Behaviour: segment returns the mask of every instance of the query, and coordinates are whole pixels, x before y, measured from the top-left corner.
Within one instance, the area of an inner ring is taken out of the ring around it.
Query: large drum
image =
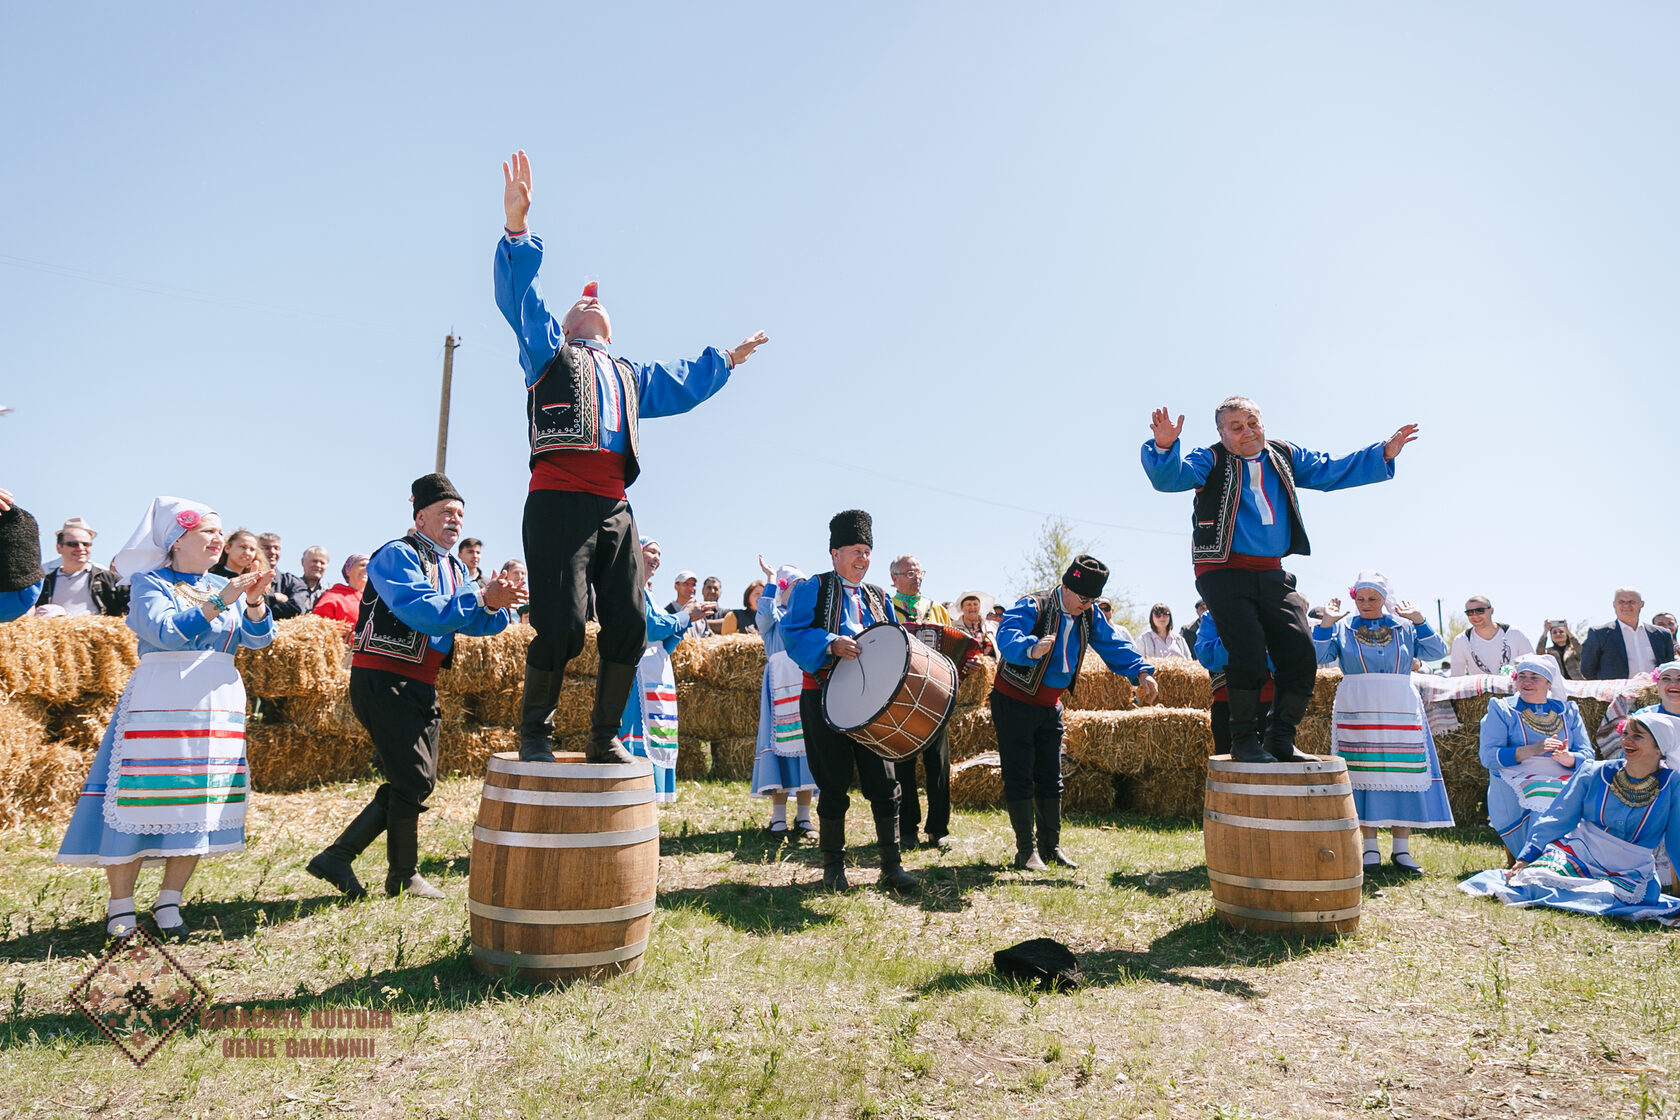
[[[480,972],[506,976],[513,968],[523,977],[545,981],[596,979],[640,968],[651,928],[657,885],[659,842],[651,765],[643,759],[628,765],[585,763],[582,753],[559,753],[556,763],[521,763],[512,752],[491,755],[473,835],[468,902],[473,963]]]
[[[957,672],[951,661],[893,623],[879,623],[865,629],[856,639],[861,649],[858,658],[839,660],[822,689],[823,715],[830,727],[860,742],[890,762],[913,756],[930,742],[947,721],[956,700]]]
[[[1206,863],[1216,910],[1227,924],[1245,930],[1302,935],[1332,935],[1357,930],[1361,905],[1363,878],[1361,835],[1345,761],[1339,757],[1304,763],[1251,764],[1233,761],[1228,754],[1209,758],[1204,817]]]

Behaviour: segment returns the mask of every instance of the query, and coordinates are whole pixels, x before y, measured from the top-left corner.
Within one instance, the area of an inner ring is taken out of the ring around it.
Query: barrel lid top
[[[578,752],[563,752],[555,754],[555,762],[519,762],[517,752],[499,752],[491,755],[487,762],[487,772],[541,777],[619,779],[652,776],[652,763],[645,759],[638,759],[629,764],[597,763],[585,761],[585,756]]]
[[[1209,758],[1209,772],[1252,774],[1296,775],[1345,773],[1347,768],[1345,759],[1337,756],[1328,756],[1312,762],[1245,763],[1236,761],[1229,755],[1216,755]]]

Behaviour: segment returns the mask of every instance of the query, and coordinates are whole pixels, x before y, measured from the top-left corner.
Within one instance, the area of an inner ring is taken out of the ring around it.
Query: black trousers
[[[893,765],[856,741],[833,730],[823,718],[820,689],[809,688],[802,690],[800,708],[808,762],[819,791],[817,810],[819,817],[843,820],[850,806],[849,788],[855,771],[860,790],[871,806],[873,816],[888,814],[896,820],[899,810],[900,787]]]
[[[645,643],[642,559],[633,513],[626,501],[570,491],[538,490],[529,492],[525,506],[522,532],[530,596],[529,620],[537,632],[528,649],[527,664],[542,671],[557,671],[584,649],[586,621],[590,616],[590,592],[593,587],[595,612],[601,627],[598,642],[601,661],[630,666],[639,662]]]
[[[1296,590],[1295,576],[1281,570],[1259,571],[1215,570],[1196,578],[1196,587],[1212,615],[1230,659],[1226,669],[1228,687],[1260,690],[1268,679],[1268,654],[1273,665],[1270,673],[1278,691],[1310,695],[1315,688],[1317,661],[1306,614],[1307,602]]]
[[[1228,700],[1221,699],[1212,701],[1210,711],[1211,731],[1216,754],[1229,754],[1231,749],[1230,716],[1230,705]],[[1256,731],[1263,735],[1267,727],[1271,700],[1261,700],[1256,711]]]
[[[376,760],[386,779],[373,798],[394,817],[416,817],[428,807],[424,804],[436,786],[441,711],[435,686],[396,673],[356,666],[351,669],[349,691],[353,712],[372,738]]]
[[[926,833],[932,840],[948,835],[951,805],[950,794],[950,764],[947,726],[941,728],[938,734],[919,753],[926,776],[928,810]],[[900,834],[902,843],[908,843],[916,838],[921,824],[921,809],[916,775],[915,756],[893,765],[900,784]]]
[[[1061,760],[1063,725],[1061,706],[1045,707],[1029,704],[995,691],[990,694],[990,704],[998,745],[1006,801],[1017,801],[1038,798],[1059,797],[1062,791]]]

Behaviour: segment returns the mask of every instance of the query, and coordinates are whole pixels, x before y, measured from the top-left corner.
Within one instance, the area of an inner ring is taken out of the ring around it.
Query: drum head
[[[824,711],[830,723],[838,730],[847,731],[862,728],[873,720],[887,707],[904,681],[909,655],[907,643],[912,640],[904,630],[889,624],[878,624],[867,629],[857,637],[861,652],[857,658],[838,660],[824,690]]]

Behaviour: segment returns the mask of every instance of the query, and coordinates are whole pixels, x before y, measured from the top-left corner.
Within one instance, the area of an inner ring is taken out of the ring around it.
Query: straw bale
[[[135,637],[123,619],[103,616],[40,618],[30,616],[15,621],[0,629],[0,693],[28,695],[59,703],[71,702],[84,693],[118,696],[137,662]]]
[[[1297,729],[1296,745],[1302,752],[1318,755],[1328,755],[1331,750],[1331,730],[1333,722],[1328,715],[1317,715],[1309,713],[1301,721]]]
[[[730,690],[756,692],[760,687],[766,663],[762,639],[757,634],[710,637],[697,640],[702,649],[696,680],[703,685]]]
[[[274,640],[262,650],[241,649],[235,658],[248,695],[265,699],[317,696],[339,692],[347,683],[346,650],[339,625],[325,617],[311,615],[276,622]]]
[[[1201,768],[1150,770],[1120,778],[1118,802],[1124,809],[1150,817],[1166,819],[1200,818],[1204,804],[1205,758]]]
[[[687,636],[681,640],[671,656],[675,680],[680,683],[694,681],[700,679],[705,658],[705,647],[699,638]]]
[[[252,789],[262,792],[292,792],[331,782],[353,780],[366,775],[372,763],[371,743],[367,739],[307,730],[278,723],[264,721],[247,726],[246,746]]]
[[[1444,784],[1457,823],[1463,825],[1486,823],[1485,801],[1489,776],[1479,757],[1479,721],[1434,736],[1434,742],[1442,770]]]
[[[989,707],[980,706],[965,710],[960,709],[954,713],[948,725],[948,742],[950,758],[953,764],[970,759],[988,752],[997,752],[997,741]]]
[[[959,683],[956,699],[957,706],[982,704],[986,702],[995,679],[997,666],[994,657],[981,657],[975,662],[975,666]]]
[[[1003,804],[1004,792],[999,755],[995,752],[989,752],[952,765],[950,796],[954,805],[971,806],[995,806]]]
[[[750,777],[757,744],[756,738],[727,738],[711,741],[711,777],[722,780],[743,780]],[[679,741],[679,759],[681,754]]]
[[[352,737],[365,734],[353,711],[347,688],[332,693],[284,698],[275,702],[277,721],[300,730]]]
[[[1328,719],[1332,714],[1335,696],[1342,676],[1340,669],[1321,666],[1318,670],[1313,694],[1306,713],[1308,717],[1321,717]]]
[[[1210,718],[1206,711],[1195,709],[1146,708],[1123,712],[1082,712],[1065,715],[1064,748],[1068,756],[1082,763],[1110,773],[1133,774],[1148,771],[1203,767],[1212,747]]]
[[[489,692],[476,693],[468,697],[465,706],[469,720],[493,726],[517,727],[520,719],[523,696],[522,684],[516,687]]]
[[[62,820],[68,818],[74,807],[93,755],[77,751],[64,742],[32,742],[7,733],[0,735],[0,828],[15,827],[29,820]]]
[[[724,690],[698,683],[683,683],[678,685],[678,704],[679,724],[695,735],[714,744],[723,739],[756,738],[759,713],[759,695],[757,691]]]
[[[712,765],[712,754],[710,746],[704,741],[679,731],[676,776],[679,780],[701,780],[710,776]]]
[[[1062,800],[1064,809],[1073,811],[1108,812],[1113,810],[1116,798],[1115,777],[1109,773],[1082,766],[1072,760],[1063,760],[1063,791]]]
[[[489,755],[499,752],[517,752],[519,745],[517,732],[509,728],[462,723],[445,726],[440,735],[438,770],[440,774],[459,774],[470,778],[484,775]]]
[[[1081,669],[1074,690],[1063,694],[1062,700],[1065,710],[1121,710],[1131,707],[1133,697],[1132,686],[1126,679],[1110,671],[1095,653],[1086,650],[1081,665]]]
[[[1171,657],[1154,664],[1159,693],[1156,703],[1161,707],[1179,709],[1208,709],[1212,702],[1210,674],[1199,663]]]
[[[437,684],[439,691],[466,694],[494,692],[523,686],[526,650],[535,631],[528,624],[516,624],[495,635],[479,637],[456,635],[451,667],[439,673]],[[574,675],[568,665],[568,677]]]
[[[114,714],[118,701],[118,697],[95,694],[85,694],[72,704],[50,706],[46,716],[46,739],[61,741],[72,749],[86,753],[90,759],[97,749]]]

